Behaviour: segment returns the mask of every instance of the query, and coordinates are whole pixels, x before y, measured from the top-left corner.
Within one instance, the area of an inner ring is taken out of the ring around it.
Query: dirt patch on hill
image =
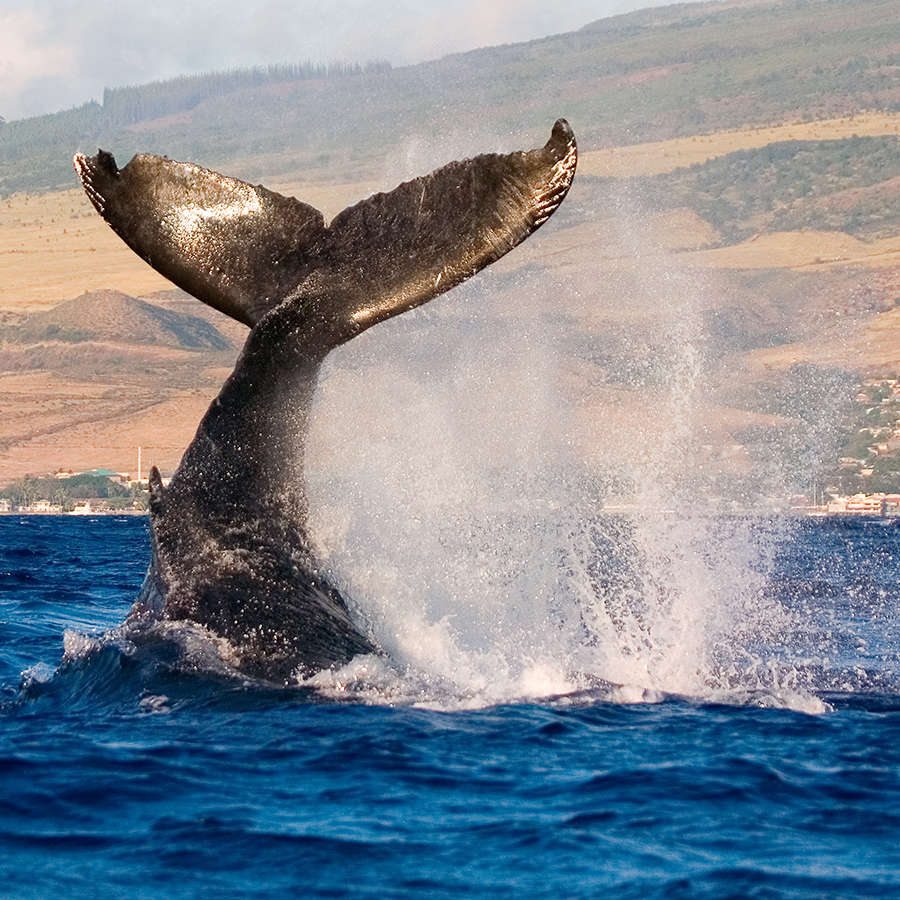
[[[846,266],[850,264],[870,266],[895,265],[900,257],[900,236],[869,242],[865,242],[842,232],[801,231],[797,232],[778,232],[759,235],[733,246],[682,254],[682,259],[692,266],[702,267],[752,269]]]

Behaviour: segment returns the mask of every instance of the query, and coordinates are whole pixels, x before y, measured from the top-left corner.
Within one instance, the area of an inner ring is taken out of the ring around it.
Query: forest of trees
[[[735,243],[758,232],[805,229],[844,230],[867,240],[895,233],[900,219],[900,210],[886,200],[884,192],[864,190],[900,177],[900,139],[892,135],[827,141],[785,141],[750,150],[744,150],[658,176],[624,181],[636,201],[655,209],[690,207],[718,230],[724,243]],[[599,184],[594,188],[598,193],[622,190],[620,184]],[[856,189],[856,196],[844,195],[839,203],[829,200],[835,193]]]
[[[14,505],[27,505],[39,500],[48,500],[65,508],[70,508],[76,499],[101,499],[113,501],[109,504],[129,508],[135,500],[142,500],[146,492],[126,486],[105,476],[86,472],[66,478],[39,477],[27,476],[12,482],[0,491],[0,497],[10,500]]]
[[[355,76],[389,71],[391,67],[387,61],[374,61],[363,65],[357,64],[333,63],[326,65],[310,63],[282,64],[191,75],[134,86],[104,89],[102,109],[107,125],[124,125],[173,114],[190,109],[207,99],[267,84],[293,82],[303,80]]]

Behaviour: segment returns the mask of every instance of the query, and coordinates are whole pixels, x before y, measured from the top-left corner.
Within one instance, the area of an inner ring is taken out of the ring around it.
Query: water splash
[[[713,282],[679,267],[632,224],[637,218],[622,210],[617,244],[632,258],[621,283],[639,323],[610,354],[608,336],[590,324],[605,296],[599,288],[607,274],[598,264],[594,291],[582,265],[577,275],[533,266],[488,272],[434,304],[374,328],[332,355],[324,371],[307,446],[306,473],[310,530],[321,558],[389,658],[362,657],[338,672],[322,672],[308,683],[327,696],[456,708],[547,696],[600,697],[618,702],[652,702],[670,695],[817,710],[815,666],[797,664],[798,620],[773,592],[769,581],[778,547],[790,537],[788,524],[771,519],[723,515],[711,502],[718,473],[708,451],[710,339],[705,326]],[[233,676],[227,641],[174,622],[171,633],[156,636],[179,647],[180,668]],[[71,639],[66,654],[73,658],[96,649]],[[610,513],[616,494],[627,499],[628,512]],[[585,402],[592,390],[603,402]]]
[[[448,296],[439,308],[380,327],[334,354],[324,375],[307,452],[311,528],[320,554],[394,663],[389,673],[371,660],[318,678],[320,688],[341,693],[353,686],[393,702],[401,695],[438,705],[483,704],[618,685],[613,699],[655,699],[670,693],[708,698],[767,690],[765,703],[815,707],[796,691],[779,699],[778,679],[760,677],[766,653],[779,642],[786,616],[776,600],[766,596],[766,574],[784,529],[745,518],[712,516],[704,501],[702,464],[705,354],[702,282],[655,259],[637,270],[645,300],[657,313],[653,399],[646,406],[647,429],[625,432],[618,447],[604,434],[618,468],[605,471],[584,461],[582,442],[573,441],[580,400],[566,380],[575,352],[543,298],[566,296],[568,284],[548,272],[531,273],[501,284],[498,302],[492,302],[490,278]],[[603,505],[615,483],[630,485],[630,514],[605,515]],[[515,316],[502,307],[515,296]]]

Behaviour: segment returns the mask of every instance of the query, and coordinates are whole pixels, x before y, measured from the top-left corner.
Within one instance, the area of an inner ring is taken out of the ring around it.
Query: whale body
[[[116,233],[156,270],[201,301],[252,327],[235,368],[204,416],[169,485],[164,488],[156,467],[149,473],[152,561],[128,621],[137,625],[164,620],[196,623],[229,642],[235,666],[248,676],[288,684],[324,668],[340,666],[359,653],[379,652],[375,643],[354,620],[343,597],[321,571],[308,541],[302,467],[305,436],[319,368],[329,352],[372,325],[429,301],[504,255],[544,223],[564,199],[577,167],[576,142],[567,121],[559,119],[542,149],[457,161],[343,210],[327,227],[320,211],[299,201],[191,164],[140,153],[120,170],[111,154],[75,155],[73,164],[93,205]]]

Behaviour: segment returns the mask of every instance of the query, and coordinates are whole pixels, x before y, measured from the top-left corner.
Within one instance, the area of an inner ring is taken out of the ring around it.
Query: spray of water
[[[324,373],[307,451],[310,522],[321,555],[394,664],[367,659],[315,680],[323,690],[364,689],[370,698],[456,706],[562,694],[608,685],[610,696],[631,700],[670,694],[730,697],[764,688],[778,692],[777,678],[762,677],[768,647],[777,644],[783,613],[765,592],[766,571],[781,534],[750,519],[711,516],[703,477],[705,349],[702,281],[656,250],[641,260],[646,235],[629,234],[624,214],[621,241],[639,261],[629,274],[631,300],[655,311],[652,383],[630,387],[632,400],[643,391],[647,400],[634,406],[644,421],[617,434],[602,415],[593,417],[586,444],[602,445],[604,465],[586,462],[578,379],[568,377],[583,361],[568,332],[567,307],[595,301],[581,272],[577,288],[564,273],[541,270],[483,277],[422,310],[381,326],[335,353]],[[628,513],[604,513],[604,501],[627,485]],[[817,708],[813,698],[781,695],[776,701]]]

